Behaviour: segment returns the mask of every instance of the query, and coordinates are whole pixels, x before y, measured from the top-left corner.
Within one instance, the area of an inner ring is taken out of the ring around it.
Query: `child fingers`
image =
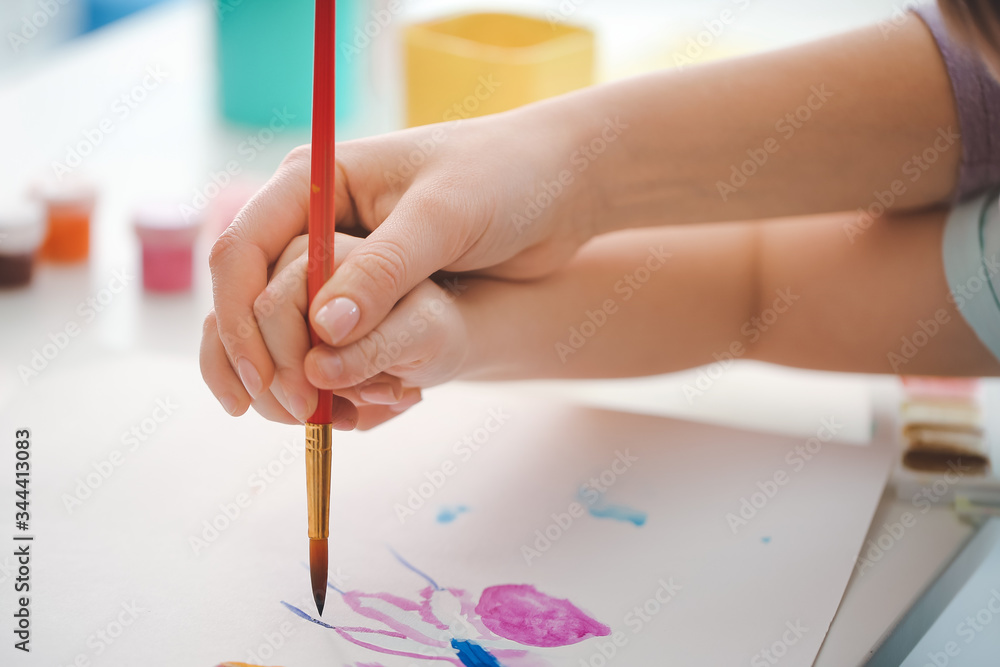
[[[443,296],[441,288],[429,281],[420,285],[404,298],[376,328],[354,343],[338,348],[320,345],[311,350],[305,360],[306,376],[316,387],[340,389],[362,384],[384,371],[400,377],[407,384],[434,384],[446,377],[450,368],[455,365],[452,356],[458,353],[458,346],[449,347],[454,328],[462,323]]]
[[[279,257],[272,268],[271,275],[267,287],[255,303],[254,308],[255,316],[268,316],[274,309],[275,303],[290,300],[304,318],[307,308],[307,303],[308,235],[302,235],[293,239]],[[335,267],[339,265],[349,253],[361,243],[361,239],[338,233],[335,238]],[[297,264],[294,271],[286,271],[292,264]]]
[[[406,389],[399,378],[385,373],[381,373],[358,385],[337,390],[337,395],[344,397],[356,405],[372,404],[377,405],[391,405],[399,403],[406,394]]]
[[[226,411],[233,416],[243,415],[250,405],[251,398],[237,374],[231,365],[219,335],[216,316],[214,310],[209,313],[204,322],[200,353],[200,365],[202,374],[206,384]]]
[[[268,284],[255,301],[253,312],[274,369],[273,380],[269,388],[280,406],[300,422],[306,421],[316,408],[318,395],[314,386],[306,379],[303,367],[303,360],[310,346],[308,326],[305,317],[307,306],[307,275],[309,258],[306,251],[308,236],[299,236],[292,240],[276,261]],[[338,261],[361,241],[344,235],[338,235],[335,246]],[[356,409],[348,402],[340,419],[345,429],[353,428],[357,420]]]
[[[270,389],[279,404],[300,422],[305,422],[317,407],[317,391],[305,377],[303,363],[310,346],[309,332],[304,315],[306,300],[305,277],[308,256],[302,254],[274,275],[266,288],[255,301],[254,310],[257,324],[275,369],[274,378]]]
[[[267,420],[287,424],[296,424],[300,423],[298,419],[289,412],[282,404],[276,394],[274,389],[268,391],[264,391],[261,395],[254,399],[251,405],[255,411]],[[279,387],[276,392],[281,392]]]
[[[277,173],[268,183],[241,211],[234,221],[214,244],[209,259],[213,284],[213,294],[219,334],[232,365],[250,394],[255,396],[264,392],[271,382],[273,370],[265,345],[256,326],[253,310],[254,300],[267,283],[269,265],[278,258],[294,235],[301,232],[306,226],[309,196],[308,151],[298,151],[289,156]]]
[[[360,415],[356,427],[360,430],[369,430],[398,416],[422,400],[421,391],[417,388],[408,388],[399,402],[393,405],[361,405],[358,409]]]
[[[308,234],[303,234],[292,239],[278,258],[272,267],[269,281],[286,267],[302,255],[307,253],[308,239]]]
[[[281,401],[286,400],[281,395],[283,390],[276,384],[271,391],[266,392],[252,402],[252,407],[263,417],[271,421],[289,424],[299,424],[299,420],[285,409]],[[339,396],[333,395],[333,403],[332,418],[331,422],[334,429],[342,431],[349,431],[356,428],[360,419],[358,410],[351,401]]]
[[[350,431],[357,427],[360,417],[358,408],[349,400],[341,396],[333,395],[332,427],[336,430],[345,431]]]
[[[358,395],[361,402],[376,405],[396,405],[403,399],[405,391],[402,381],[398,377],[385,373],[380,373],[358,387]]]

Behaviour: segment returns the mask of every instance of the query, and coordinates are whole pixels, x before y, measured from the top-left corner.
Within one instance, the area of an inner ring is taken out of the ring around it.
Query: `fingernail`
[[[316,324],[326,331],[330,339],[331,344],[336,344],[348,336],[357,324],[360,318],[360,311],[358,307],[351,299],[339,297],[324,305],[316,314]]]
[[[422,396],[418,395],[411,398],[406,398],[395,404],[388,406],[388,409],[396,414],[404,412],[418,403],[422,400]]]
[[[230,394],[226,394],[218,398],[221,404],[228,414],[234,415],[238,407],[238,402],[235,396]]]
[[[394,390],[394,386],[389,383],[378,382],[362,387],[359,393],[361,398],[369,403],[388,405],[394,404],[399,402],[400,397]]]
[[[249,359],[243,357],[237,363],[237,371],[244,386],[253,398],[256,398],[263,388],[261,378],[257,370]]]
[[[301,422],[305,422],[309,416],[307,402],[302,396],[294,393],[286,392],[289,410],[293,416]]]
[[[349,418],[344,418],[332,424],[332,428],[339,431],[350,431],[354,429],[357,424],[357,420]]]
[[[317,365],[322,376],[331,383],[337,381],[341,376],[343,372],[343,363],[339,355],[334,352],[323,352],[318,354]]]

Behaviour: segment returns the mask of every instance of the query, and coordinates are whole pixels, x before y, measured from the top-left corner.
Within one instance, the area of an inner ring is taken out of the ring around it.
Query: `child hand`
[[[426,279],[409,293],[374,331],[353,344],[335,351],[324,344],[311,351],[307,325],[306,265],[307,236],[299,236],[291,242],[274,265],[267,287],[254,302],[254,316],[275,369],[273,383],[253,400],[252,406],[266,418],[286,423],[304,422],[316,408],[317,387],[335,389],[334,426],[341,429],[370,428],[399,414],[420,400],[420,388],[452,379],[464,359],[464,325],[447,290]],[[213,315],[208,316],[202,352],[202,371],[208,385],[228,410],[226,396],[239,389],[240,380],[232,370],[222,346],[212,344],[218,338],[208,335],[215,324]],[[337,234],[335,263],[338,267],[349,252],[361,244],[361,239]]]
[[[368,236],[313,300],[311,317],[325,343],[340,345],[352,344],[376,327],[399,300],[436,271],[481,271],[495,277],[525,279],[548,274],[565,264],[580,245],[593,234],[593,189],[577,174],[572,183],[559,181],[577,144],[564,116],[550,114],[541,120],[517,111],[493,116],[433,125],[337,144],[336,195],[336,227]],[[267,185],[252,199],[213,247],[209,260],[213,277],[216,333],[205,331],[220,338],[232,366],[244,381],[245,390],[231,392],[231,401],[239,410],[271,383],[274,370],[268,361],[265,346],[253,324],[252,303],[264,287],[268,269],[295,236],[306,231],[309,194],[310,151],[308,146],[293,150]]]

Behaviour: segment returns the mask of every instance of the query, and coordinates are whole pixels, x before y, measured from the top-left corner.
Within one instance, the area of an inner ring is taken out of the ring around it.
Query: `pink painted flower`
[[[331,626],[286,603],[287,607],[298,615],[336,632],[347,641],[375,652],[420,660],[446,662],[457,666],[475,664],[511,667],[544,667],[548,662],[526,651],[523,646],[551,647],[568,646],[592,637],[610,635],[610,628],[592,618],[569,601],[549,596],[530,585],[498,585],[484,589],[478,603],[464,590],[439,586],[435,581],[396,555],[402,564],[424,578],[430,585],[420,591],[418,601],[386,593],[341,592],[341,599],[354,612],[376,622],[376,627]]]
[[[498,635],[525,645],[543,647],[564,646],[577,643],[589,637],[610,635],[609,627],[591,618],[568,600],[551,597],[530,585],[499,585],[485,589],[475,610],[482,620],[485,626]]]

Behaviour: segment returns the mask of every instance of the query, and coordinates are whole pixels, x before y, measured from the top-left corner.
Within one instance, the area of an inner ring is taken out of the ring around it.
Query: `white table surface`
[[[42,266],[29,289],[0,292],[0,406],[23,385],[15,370],[71,320],[80,321],[82,333],[49,364],[68,366],[101,352],[197,355],[201,321],[212,302],[205,258],[211,241],[206,238],[199,244],[195,289],[185,296],[144,295],[139,278],[139,248],[129,225],[129,212],[143,199],[168,197],[189,200],[211,173],[236,156],[237,146],[255,130],[228,126],[219,121],[214,110],[213,27],[210,2],[177,2],[138,16],[72,44],[17,70],[0,72],[0,126],[6,129],[0,160],[0,199],[16,194],[65,155],[67,147],[105,118],[114,118],[115,128],[79,169],[101,188],[90,262],[73,267]],[[904,512],[918,513],[917,521],[868,571],[855,573],[816,665],[834,667],[858,664],[971,533],[946,507],[935,507],[924,515],[889,491],[883,499],[868,537],[874,539]],[[663,58],[669,47],[636,37],[635,29],[664,40],[679,39],[726,4],[593,1],[579,4],[578,20],[599,25],[603,77],[638,71]],[[781,45],[875,21],[893,11],[891,2],[798,2],[761,0],[733,34],[744,43]],[[400,99],[385,82],[370,97],[370,111],[361,123],[337,129],[341,139],[395,128]],[[308,140],[307,131],[283,131],[255,160],[241,163],[247,187],[265,180],[289,149]],[[147,67],[160,67],[167,76],[126,119],[111,113],[112,101],[141,81]],[[135,277],[92,322],[83,322],[76,308],[107,285],[116,270]],[[470,5],[447,0],[412,1],[401,15],[418,16]],[[392,34],[389,30],[374,48],[376,68],[393,61]],[[490,6],[531,8],[527,2],[493,2]],[[396,75],[390,66],[384,77]],[[542,4],[542,11],[559,3]]]

